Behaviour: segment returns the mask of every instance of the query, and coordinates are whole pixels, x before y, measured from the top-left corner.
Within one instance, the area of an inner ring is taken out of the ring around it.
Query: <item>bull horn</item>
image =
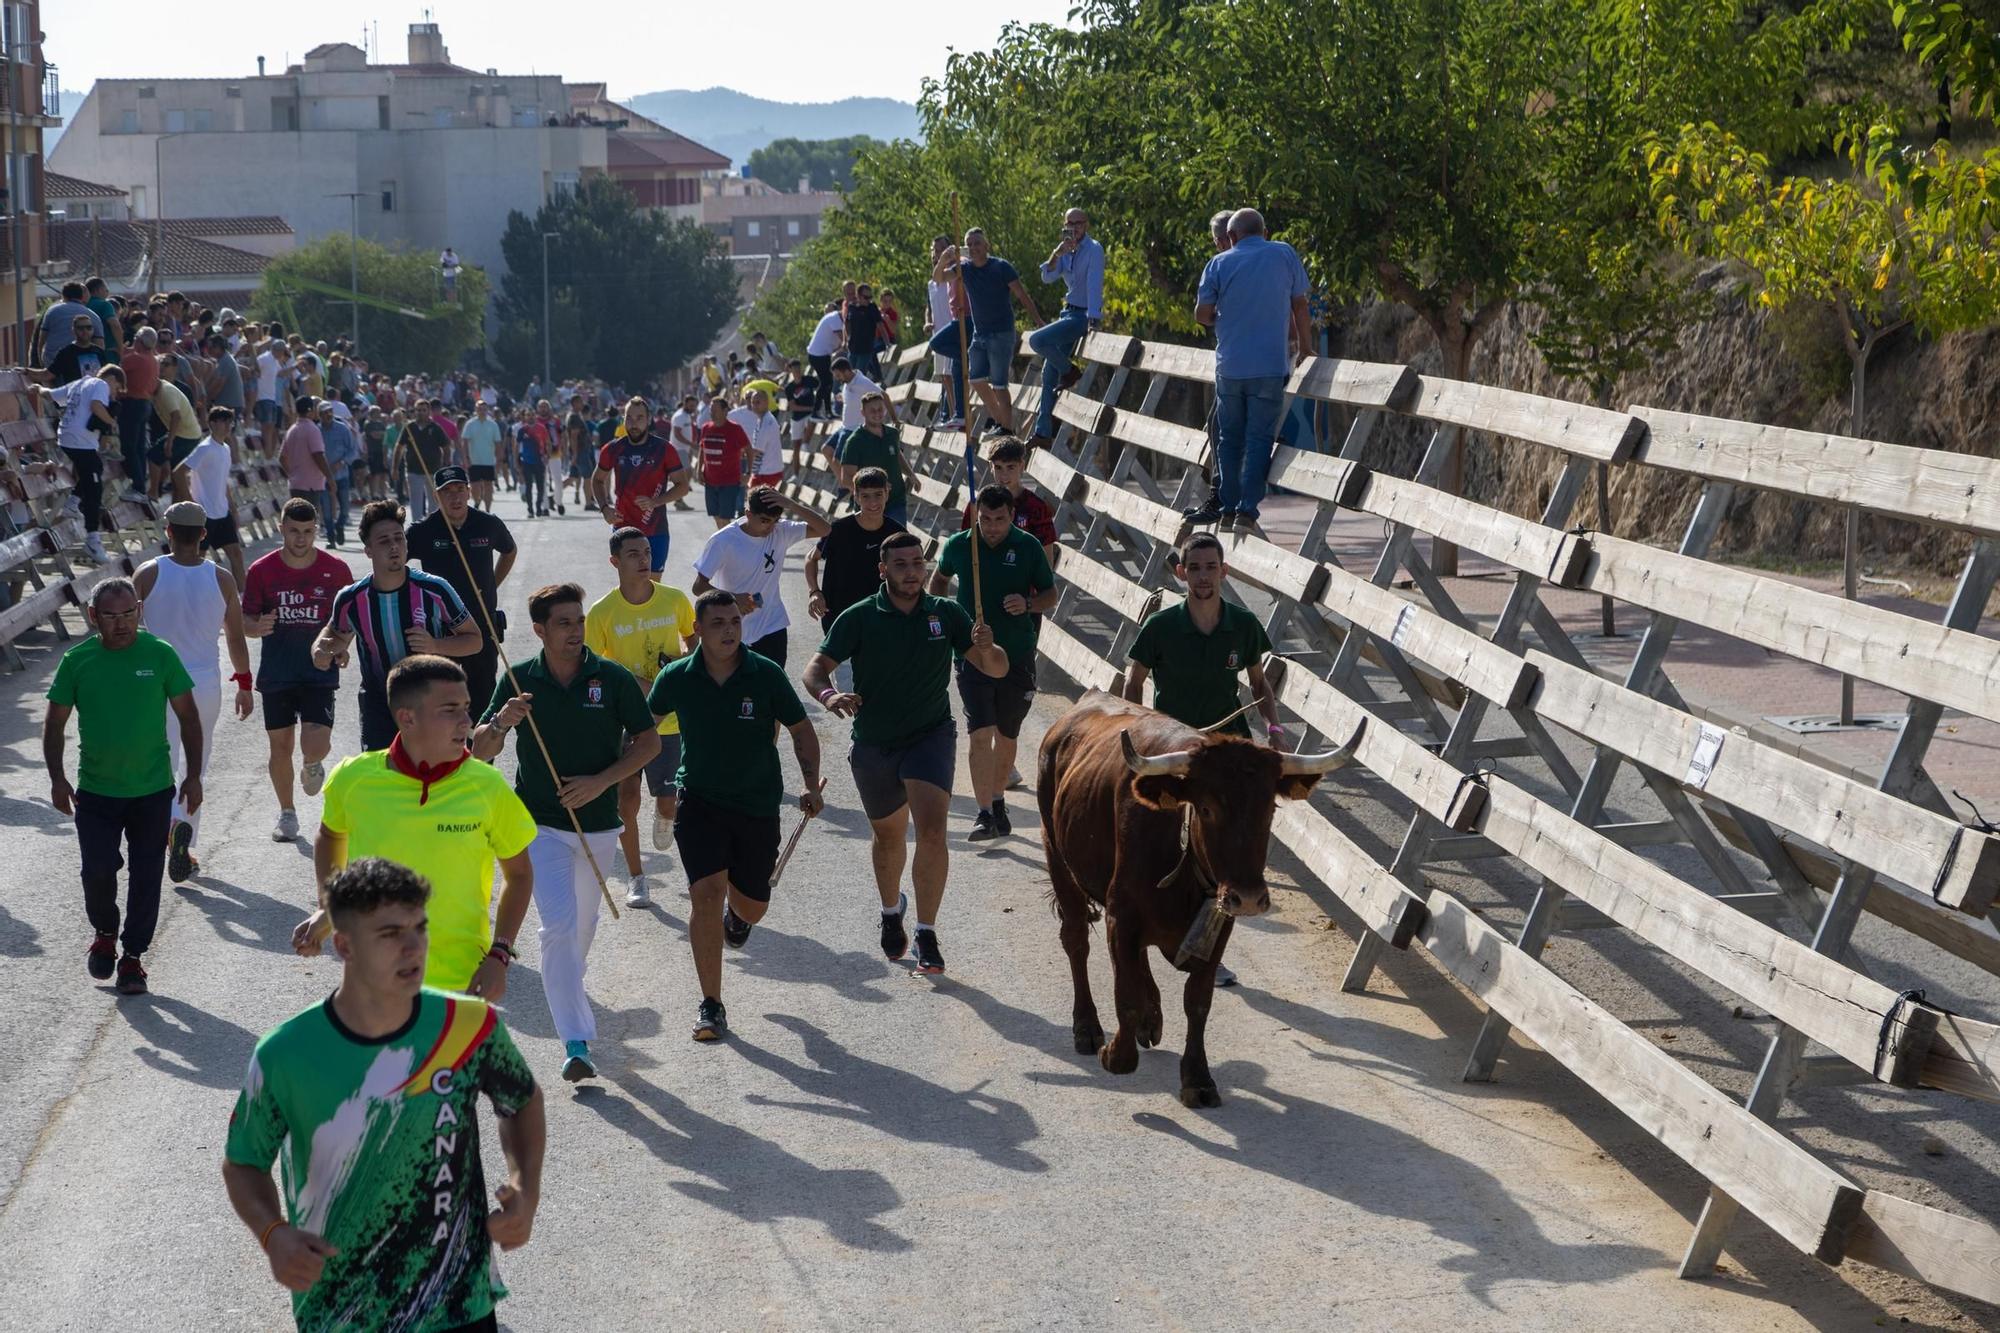
[[[1286,776],[1323,775],[1342,768],[1352,761],[1364,734],[1366,723],[1365,719],[1357,724],[1349,740],[1338,750],[1309,755],[1301,754],[1288,754],[1283,758],[1282,774]]]
[[[1139,776],[1166,775],[1185,775],[1191,767],[1192,751],[1174,751],[1156,755],[1143,755],[1138,752],[1128,730],[1120,732],[1125,763],[1130,771]]]

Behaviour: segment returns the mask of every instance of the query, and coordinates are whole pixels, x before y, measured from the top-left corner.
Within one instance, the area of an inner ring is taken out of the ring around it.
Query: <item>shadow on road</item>
[[[33,925],[11,914],[4,906],[0,904],[0,957],[25,958],[39,956],[45,952],[39,942],[39,932]]]
[[[171,886],[173,892],[202,913],[221,940],[265,951],[290,954],[292,930],[313,911],[307,902],[290,902],[205,874],[192,881]]]
[[[146,1044],[134,1048],[138,1058],[150,1068],[213,1089],[232,1091],[241,1088],[257,1034],[178,999],[155,993],[119,999],[115,1009]]]
[[[672,1181],[672,1187],[687,1198],[714,1207],[729,1219],[761,1226],[789,1217],[818,1221],[832,1238],[852,1248],[896,1254],[913,1248],[910,1241],[875,1219],[901,1206],[901,1196],[884,1176],[871,1170],[821,1168],[736,1125],[701,1114],[670,1093],[628,1072],[610,1075],[621,1096],[579,1096],[576,1101],[645,1146],[661,1163],[706,1179]]]
[[[837,951],[809,936],[788,934],[765,924],[759,926],[748,948],[726,954],[726,959],[748,976],[791,984],[823,985],[844,999],[872,1004],[888,1002],[894,996],[877,988],[877,984],[900,974],[898,970],[881,958],[880,953],[857,950]],[[864,906],[856,915],[856,933],[876,931],[879,917],[873,906]],[[692,982],[692,964],[687,967]]]
[[[986,1080],[961,1092],[852,1053],[809,1022],[791,1015],[765,1014],[766,1020],[797,1035],[804,1044],[809,1067],[738,1039],[733,1048],[749,1062],[780,1076],[804,1093],[823,1101],[790,1101],[753,1094],[745,1099],[751,1104],[821,1115],[868,1125],[908,1143],[934,1143],[977,1153],[984,1160],[1007,1169],[1032,1173],[1048,1171],[1048,1163],[1020,1146],[1040,1136],[1035,1121],[1020,1104],[984,1091]]]

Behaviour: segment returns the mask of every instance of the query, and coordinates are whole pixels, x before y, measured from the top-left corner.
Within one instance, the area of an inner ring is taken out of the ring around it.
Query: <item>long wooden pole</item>
[[[455,527],[444,512],[432,477],[426,473],[424,479],[432,494],[433,505],[442,520],[463,568],[490,642],[516,696],[523,693],[512,667],[500,649],[500,641],[492,614],[486,603]],[[614,920],[619,919],[620,913],[574,809],[564,807]],[[554,783],[561,783],[550,752],[534,718],[531,705],[527,718],[529,730]]]
[[[954,191],[951,198],[955,248],[959,251],[958,263],[953,272],[953,283],[966,313],[954,321],[958,329],[961,356],[957,366],[961,383],[969,383],[967,323],[970,319],[970,307],[962,276],[962,266],[965,261],[958,192]],[[967,484],[972,493],[971,511],[973,520],[969,529],[969,558],[976,625],[983,624],[983,598],[981,585],[980,560],[982,538],[978,530],[978,507],[976,477],[968,475]],[[972,429],[971,412],[965,411],[964,427],[969,437]]]

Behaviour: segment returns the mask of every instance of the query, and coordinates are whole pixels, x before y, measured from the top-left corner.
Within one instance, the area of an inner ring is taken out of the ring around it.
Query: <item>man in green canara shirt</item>
[[[132,580],[114,576],[94,585],[87,613],[95,634],[64,653],[48,691],[42,746],[55,810],[76,819],[86,913],[95,934],[87,955],[88,974],[99,981],[115,978],[119,995],[145,994],[148,977],[141,960],[156,929],[174,795],[173,772],[165,727],[170,712],[179,727],[188,773],[180,788],[182,808],[190,814],[200,807],[204,733],[189,673],[171,644],[139,628],[139,599]],[[80,720],[78,781],[72,786],[64,771],[67,721],[74,711]],[[122,847],[129,880],[122,935],[117,889]]]
[[[1041,541],[1016,525],[1016,498],[1007,486],[995,483],[981,489],[976,498],[974,527],[952,535],[943,543],[928,591],[945,596],[956,579],[958,605],[993,627],[994,641],[1008,655],[1009,671],[996,679],[973,667],[962,655],[956,663],[956,679],[970,741],[969,768],[977,809],[968,840],[977,842],[1011,834],[1011,822],[1004,804],[1004,789],[1013,766],[1020,729],[1032,705],[1040,615],[1054,609],[1057,599],[1054,576]],[[973,606],[972,557],[977,549],[982,607]]]
[[[535,821],[535,834],[527,850],[532,868],[545,993],[557,1034],[566,1046],[562,1077],[573,1083],[596,1075],[588,1044],[595,1036],[594,1016],[584,985],[587,955],[595,934],[602,891],[598,877],[617,849],[621,827],[617,791],[622,780],[641,771],[660,750],[660,738],[639,681],[625,668],[586,647],[584,593],[580,585],[566,583],[542,587],[528,598],[529,617],[543,650],[511,668],[511,677],[498,680],[470,747],[475,758],[491,762],[504,749],[507,734],[532,716],[539,736],[524,736],[517,742],[515,791]]]
[[[881,948],[888,959],[900,959],[911,945],[903,925],[907,901],[899,891],[911,823],[917,828],[912,880],[917,899],[916,946],[919,972],[938,974],[946,970],[935,927],[947,876],[946,820],[955,770],[956,731],[946,687],[954,653],[991,679],[1005,678],[1010,666],[990,624],[977,622],[956,602],[926,594],[923,544],[913,533],[901,532],[885,538],[878,551],[883,585],[873,596],[851,606],[835,619],[802,679],[807,691],[827,710],[853,720],[849,765],[871,826],[872,864],[882,911]],[[853,690],[841,692],[830,679],[840,661],[853,661]]]
[[[494,1305],[507,1294],[492,1260],[492,1246],[513,1250],[528,1241],[539,1199],[546,1130],[541,1093],[494,1008],[486,1000],[424,987],[430,884],[412,869],[378,858],[362,857],[332,875],[323,889],[343,976],[333,994],[264,1034],[255,1047],[227,1130],[222,1171],[230,1203],[265,1255],[273,1278],[292,1293],[293,1317],[302,1333],[339,1329],[403,1329],[418,1333],[495,1328]],[[494,1109],[506,1178],[488,1211],[477,1102],[483,1094]],[[281,1165],[282,1199],[270,1172]]]

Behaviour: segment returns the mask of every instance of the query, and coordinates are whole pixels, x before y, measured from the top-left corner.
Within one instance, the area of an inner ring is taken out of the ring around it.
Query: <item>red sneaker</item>
[[[97,934],[89,947],[87,961],[90,976],[97,980],[107,980],[112,977],[118,954],[116,939],[113,935]]]
[[[119,995],[139,995],[147,993],[147,973],[136,955],[127,954],[118,961],[116,988]]]

